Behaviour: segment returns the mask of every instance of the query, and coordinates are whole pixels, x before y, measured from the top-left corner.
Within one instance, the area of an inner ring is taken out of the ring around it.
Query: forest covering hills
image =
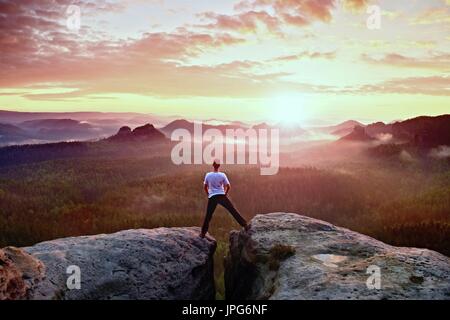
[[[203,218],[206,202],[202,187],[204,174],[210,169],[208,165],[190,166],[175,166],[170,159],[171,142],[155,127],[148,125],[137,129],[123,128],[108,138],[93,142],[66,142],[35,145],[0,147],[0,246],[27,246],[38,242],[62,237],[114,232],[125,229],[182,226],[199,226]],[[414,147],[422,151],[414,153],[410,141],[394,143],[392,139],[383,144],[376,138],[368,142],[354,141],[317,145],[315,153],[310,150],[285,149],[281,155],[281,169],[275,176],[261,176],[257,166],[241,165],[224,165],[223,169],[232,181],[231,198],[247,219],[260,213],[275,212],[296,212],[346,227],[393,245],[429,248],[450,256],[450,159],[443,151],[442,156],[432,156],[439,148]],[[228,232],[238,226],[224,210],[218,209],[210,230],[219,242],[214,265],[219,295],[223,293],[223,257],[227,250]],[[373,154],[379,146],[400,148],[400,154],[392,153]],[[337,154],[334,162],[332,153]]]

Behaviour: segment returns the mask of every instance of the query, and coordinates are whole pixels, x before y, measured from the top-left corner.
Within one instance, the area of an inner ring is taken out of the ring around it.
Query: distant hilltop
[[[96,140],[106,138],[116,133],[118,128],[125,126],[135,127],[142,126],[147,123],[151,123],[154,125],[161,126],[171,120],[150,114],[131,113],[89,112],[17,112],[0,110],[0,146],[22,144],[34,144],[55,142],[78,141]]]
[[[93,141],[108,138],[120,134],[126,135],[132,128],[141,127],[149,124],[169,138],[175,129],[184,129],[193,133],[195,121],[180,118],[176,119],[148,114],[133,113],[71,112],[64,113],[38,112],[24,112],[4,111],[0,110],[0,146],[76,141]],[[342,138],[343,141],[367,141],[378,139],[380,135],[392,135],[395,142],[401,141],[406,142],[414,141],[423,146],[433,146],[441,144],[448,144],[449,114],[430,118],[425,116],[389,124],[378,122],[367,125],[354,120],[348,120],[336,125],[311,126],[275,124],[270,124],[263,122],[253,125],[239,121],[223,122],[216,120],[201,121],[203,130],[216,129],[223,133],[228,129],[236,130],[241,129],[278,129],[282,143],[288,144],[303,141],[334,141]],[[122,128],[123,132],[118,132],[118,128]],[[153,134],[156,138],[157,133],[153,130]],[[120,140],[120,136],[114,138]]]
[[[119,142],[128,142],[139,141],[154,140],[158,140],[158,139],[162,140],[166,138],[164,134],[160,131],[150,124],[143,125],[145,126],[138,127],[133,130],[127,126],[121,127],[118,132],[114,135],[106,139],[106,141]]]
[[[405,143],[422,148],[432,148],[444,145],[450,145],[450,115],[443,115],[434,117],[423,116],[403,121],[395,122],[391,124],[386,124],[382,122],[373,123],[367,126],[356,126],[351,133],[341,138],[341,141],[366,141],[376,139],[384,140],[386,142]]]
[[[154,147],[162,147],[169,146],[169,141],[163,133],[150,124],[137,127],[133,130],[128,126],[121,127],[117,133],[103,139],[95,139],[88,141],[74,141],[47,143],[36,143],[30,144],[5,146],[0,149],[0,166],[14,165],[28,163],[32,163],[51,160],[86,157],[117,156],[126,155],[128,156],[145,154]],[[168,150],[162,151],[158,148],[162,155],[168,154]],[[0,133],[2,127],[0,124]]]

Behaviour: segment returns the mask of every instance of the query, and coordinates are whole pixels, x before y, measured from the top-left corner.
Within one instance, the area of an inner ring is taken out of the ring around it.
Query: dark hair
[[[220,167],[220,162],[216,161],[213,162],[213,166],[216,170],[217,169]]]

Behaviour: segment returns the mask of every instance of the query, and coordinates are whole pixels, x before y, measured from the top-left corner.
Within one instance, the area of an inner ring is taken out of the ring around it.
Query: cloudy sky
[[[389,121],[423,114],[436,115],[450,112],[450,0],[191,0],[130,0],[126,1],[54,0],[0,0],[0,109],[27,111],[128,111],[180,116],[197,119],[220,119],[254,121],[267,120],[306,123],[335,122],[352,118],[368,122],[375,120]],[[80,10],[80,29],[76,26],[76,10],[68,10],[69,5],[76,5]],[[377,9],[381,12],[379,29],[376,24]]]

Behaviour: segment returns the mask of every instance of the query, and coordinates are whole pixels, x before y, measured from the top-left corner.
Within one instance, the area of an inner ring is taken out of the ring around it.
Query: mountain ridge
[[[166,136],[159,130],[155,128],[152,124],[146,124],[146,125],[138,127],[132,130],[130,127],[126,126],[121,127],[117,133],[109,138],[105,139],[105,141],[114,142],[129,142],[159,140],[165,140]]]
[[[450,145],[450,114],[435,116],[421,116],[388,124],[381,122],[372,123],[364,127],[357,127],[349,134],[339,139],[342,141],[365,141],[374,140],[381,135],[391,135],[392,141],[399,143],[408,143],[419,148],[428,149],[444,145]]]

